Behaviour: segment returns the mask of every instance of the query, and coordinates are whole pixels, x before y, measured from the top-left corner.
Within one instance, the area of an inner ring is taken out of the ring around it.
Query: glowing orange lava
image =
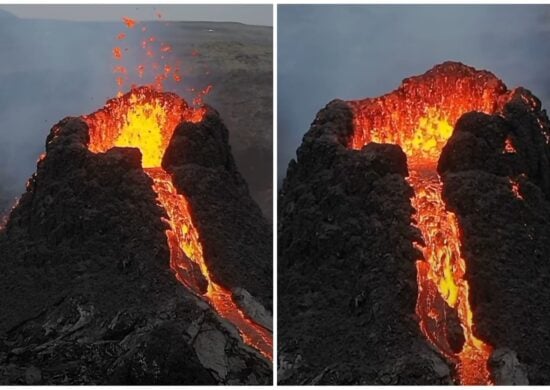
[[[417,261],[417,273],[418,289],[417,312],[422,319],[420,325],[423,332],[434,345],[448,358],[454,361],[458,360],[458,374],[462,384],[470,385],[490,383],[490,376],[487,367],[487,361],[492,351],[491,347],[474,336],[473,329],[473,322],[468,295],[468,284],[464,277],[466,265],[460,251],[460,234],[456,216],[445,209],[445,204],[441,197],[442,184],[433,166],[427,165],[417,165],[412,161],[409,166],[410,172],[409,182],[415,191],[415,197],[411,200],[416,212],[416,222],[422,233],[426,246],[418,246],[424,256],[424,260]],[[449,344],[446,321],[448,307],[456,309],[464,332],[465,342],[461,352],[457,354]]]
[[[122,57],[122,51],[120,47],[117,47],[113,48],[113,57],[118,60],[120,60]]]
[[[474,321],[469,299],[469,286],[465,278],[466,262],[461,253],[460,232],[456,216],[447,209],[441,196],[442,184],[437,172],[437,164],[443,147],[452,134],[454,124],[462,114],[472,111],[491,113],[497,112],[499,99],[507,93],[505,86],[488,72],[477,71],[461,64],[446,63],[423,75],[407,79],[399,89],[381,97],[349,102],[354,114],[354,132],[349,146],[358,150],[370,142],[399,144],[407,156],[410,175],[408,181],[415,193],[412,203],[416,211],[415,221],[423,236],[424,245],[416,244],[425,257],[416,262],[417,270],[418,294],[416,309],[422,333],[444,356],[456,364],[459,381],[464,385],[492,384],[487,362],[492,352],[492,347],[476,337],[474,333]],[[459,352],[454,351],[449,340],[449,324],[448,319],[451,309],[458,316],[465,340]]]
[[[122,19],[124,23],[125,23],[128,28],[133,28],[135,26],[136,22],[134,19],[127,17],[123,17]]]
[[[424,260],[417,261],[417,276],[418,286],[417,313],[421,319],[420,326],[423,333],[447,358],[458,362],[458,373],[462,384],[490,384],[490,377],[487,367],[487,361],[492,351],[491,347],[474,336],[472,316],[468,295],[468,284],[464,277],[466,266],[460,252],[460,234],[455,215],[446,210],[444,201],[441,197],[442,184],[436,170],[438,157],[442,146],[452,133],[452,128],[447,121],[432,121],[437,116],[433,110],[427,110],[427,116],[421,118],[411,138],[403,137],[401,145],[407,154],[410,174],[408,181],[415,191],[412,203],[416,211],[415,216],[417,227],[421,230],[426,246],[418,246],[424,256]],[[456,354],[449,345],[446,321],[447,316],[445,303],[452,308],[456,309],[464,331],[465,343],[461,352]],[[373,137],[372,142],[382,142],[377,138]]]
[[[173,183],[171,175],[161,167],[162,158],[177,125],[185,121],[198,122],[203,119],[204,109],[191,108],[175,94],[161,93],[147,87],[140,87],[118,98],[109,100],[104,108],[84,118],[89,127],[90,142],[88,148],[95,153],[105,152],[113,147],[138,147],[142,155],[142,165],[145,171],[153,181],[153,187],[159,203],[166,211],[169,228],[166,232],[167,239],[170,249],[170,265],[177,278],[192,291],[206,299],[221,317],[225,318],[235,325],[246,343],[252,346],[268,358],[272,360],[272,337],[270,331],[256,324],[242,312],[233,300],[232,293],[212,280],[204,258],[203,251],[198,232],[193,223],[189,204],[183,195],[178,193]],[[197,266],[208,283],[207,291],[203,296],[192,279],[189,260]]]

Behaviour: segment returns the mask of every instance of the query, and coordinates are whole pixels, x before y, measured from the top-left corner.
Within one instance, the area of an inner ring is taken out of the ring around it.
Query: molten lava
[[[112,54],[114,61],[113,71],[116,75],[116,82],[119,88],[119,97],[128,85],[134,86],[133,82],[138,78],[140,86],[148,83],[152,88],[162,91],[167,83],[169,87],[181,83],[183,79],[183,73],[186,72],[180,59],[176,58],[172,46],[168,43],[160,41],[157,37],[149,35],[145,26],[140,29],[134,29],[138,21],[127,17],[121,18],[126,27],[127,33],[121,32],[116,36],[117,44],[112,50]],[[130,45],[125,45],[127,38],[137,38],[141,43],[137,48]],[[191,72],[192,66],[186,70]],[[139,62],[136,66],[135,57]],[[193,49],[191,56],[195,55]]]
[[[270,331],[254,323],[237,305],[233,300],[231,292],[213,281],[204,258],[203,250],[197,230],[193,223],[189,202],[179,193],[173,183],[171,175],[162,168],[162,159],[177,125],[185,121],[198,122],[202,120],[205,110],[192,108],[175,94],[158,92],[148,87],[140,87],[118,98],[109,100],[104,108],[84,118],[89,127],[90,142],[88,148],[95,153],[105,152],[113,147],[132,147],[141,150],[143,169],[153,181],[153,189],[157,195],[157,200],[166,212],[168,227],[166,234],[170,250],[170,265],[178,280],[196,294],[204,297],[212,306],[220,316],[228,320],[236,326],[245,342],[255,348],[267,358],[272,359],[272,337]],[[196,265],[208,283],[207,291],[203,295],[190,276],[193,272],[189,269],[190,261]]]
[[[457,63],[446,63],[421,76],[406,79],[399,89],[382,97],[349,102],[354,112],[354,132],[349,146],[358,150],[370,142],[399,144],[407,156],[410,174],[408,181],[415,193],[412,203],[416,210],[415,221],[424,238],[423,245],[416,244],[425,258],[416,262],[417,270],[418,292],[416,309],[422,333],[442,354],[456,364],[460,383],[465,385],[480,384],[492,384],[487,363],[493,349],[475,336],[473,315],[470,307],[468,282],[465,278],[466,262],[460,251],[460,233],[456,216],[446,209],[442,196],[442,183],[437,173],[437,164],[443,147],[452,134],[454,124],[465,112],[478,111],[492,114],[498,110],[501,99],[505,99],[507,91],[504,85],[490,73],[476,70]],[[449,315],[452,310],[458,316],[463,332],[464,342],[457,353],[449,336]],[[513,152],[511,142],[503,146],[507,152]]]
[[[415,191],[415,196],[411,202],[416,210],[416,222],[422,233],[425,243],[424,247],[418,246],[426,259],[417,261],[417,278],[419,289],[417,303],[417,312],[422,319],[420,324],[422,331],[435,346],[448,358],[452,360],[458,359],[458,373],[462,384],[486,384],[490,382],[487,361],[492,351],[491,347],[474,336],[473,329],[473,322],[468,295],[468,284],[464,277],[466,265],[460,251],[460,234],[456,216],[445,209],[445,203],[441,197],[442,185],[433,165],[417,165],[411,161],[409,182]],[[462,351],[457,354],[449,344],[448,330],[446,324],[448,307],[456,309],[463,328],[465,340]]]

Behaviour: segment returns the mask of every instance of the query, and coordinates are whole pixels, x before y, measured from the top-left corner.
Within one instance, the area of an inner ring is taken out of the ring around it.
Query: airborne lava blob
[[[489,73],[454,63],[445,63],[420,76],[405,80],[402,87],[391,93],[378,98],[350,102],[354,112],[354,132],[350,147],[359,149],[369,142],[398,144],[407,155],[410,174],[408,181],[415,193],[412,203],[416,211],[416,224],[422,233],[424,243],[416,245],[422,251],[424,259],[417,262],[418,295],[416,308],[422,332],[438,349],[443,355],[456,363],[460,383],[466,385],[491,383],[487,362],[492,352],[492,347],[475,336],[473,315],[470,307],[468,282],[465,278],[467,263],[460,251],[460,232],[456,217],[453,213],[447,210],[441,196],[442,184],[437,172],[437,164],[443,147],[452,134],[454,124],[462,114],[472,111],[478,111],[490,114],[497,112],[508,93],[505,86]],[[451,310],[459,318],[464,338],[460,350],[456,351],[449,337],[449,318]],[[506,144],[504,152],[512,151],[512,145]]]
[[[198,232],[193,223],[189,204],[183,195],[179,194],[172,181],[171,175],[162,168],[162,158],[177,125],[183,122],[200,122],[204,114],[204,108],[191,108],[175,94],[158,92],[148,87],[142,87],[133,90],[123,96],[109,100],[104,108],[84,118],[89,127],[90,142],[88,147],[90,151],[97,153],[105,152],[113,147],[131,147],[140,149],[142,156],[142,165],[146,173],[153,181],[153,188],[157,195],[157,200],[167,213],[169,229],[165,232],[170,249],[170,265],[178,280],[198,295],[203,296],[214,308],[219,315],[227,319],[237,327],[245,342],[258,350],[267,358],[272,359],[272,339],[271,332],[255,323],[243,313],[233,300],[231,292],[213,281],[204,259],[203,251]],[[206,292],[202,291],[199,283],[194,276],[194,268],[198,269],[207,282]]]

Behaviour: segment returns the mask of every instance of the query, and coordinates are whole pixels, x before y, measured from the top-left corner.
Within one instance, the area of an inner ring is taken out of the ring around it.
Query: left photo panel
[[[273,5],[126,5],[0,5],[0,263],[0,385],[271,385],[273,381],[273,187],[273,15]]]

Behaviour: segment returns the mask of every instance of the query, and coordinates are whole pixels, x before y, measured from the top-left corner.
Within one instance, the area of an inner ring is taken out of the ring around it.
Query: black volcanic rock
[[[198,362],[196,358],[188,359],[196,354],[182,335],[186,331],[176,323],[166,323],[152,330],[150,335],[143,340],[139,340],[134,347],[136,352],[127,357],[123,357],[121,365],[116,367],[113,377],[113,382],[118,385],[137,385],[146,383],[153,385],[179,385],[189,383],[200,385],[208,385],[214,382],[213,378],[209,371]],[[152,367],[153,369],[143,370],[143,365]]]
[[[464,114],[457,122],[452,136],[445,146],[439,160],[438,169],[439,173],[456,172],[474,170],[482,170],[496,175],[516,177],[525,174],[544,191],[546,195],[550,200],[550,153],[548,147],[548,140],[550,136],[550,130],[545,112],[541,110],[541,102],[528,91],[520,88],[513,92],[509,102],[504,106],[502,115],[490,115],[474,112]],[[515,149],[513,153],[505,151],[505,142],[508,138]]]
[[[0,233],[0,384],[132,384],[149,385],[174,384],[271,384],[271,366],[260,354],[243,343],[235,328],[217,315],[209,305],[178,282],[169,266],[169,252],[165,232],[167,225],[160,219],[166,214],[157,204],[151,180],[142,169],[140,150],[129,148],[114,148],[105,153],[95,154],[87,151],[88,129],[82,120],[68,117],[52,129],[46,145],[47,156],[37,164],[37,172],[30,180],[26,192],[13,212],[5,230]],[[205,288],[204,280],[196,280]]]
[[[291,161],[279,198],[279,308],[278,312],[279,346],[279,383],[285,384],[451,384],[449,368],[431,348],[420,332],[415,313],[417,291],[415,262],[421,255],[412,245],[421,235],[411,224],[412,207],[409,201],[413,191],[404,179],[407,174],[406,157],[398,146],[370,144],[359,150],[350,150],[346,146],[353,129],[351,110],[343,101],[333,101],[318,114],[297,153],[298,161]]]
[[[175,131],[171,142],[165,154],[163,165],[173,176],[175,184],[191,205],[193,217],[200,235],[207,264],[212,271],[214,280],[224,286],[244,288],[260,301],[263,306],[272,311],[272,228],[258,206],[250,196],[247,184],[237,170],[228,142],[228,132],[216,111],[209,107],[204,120],[196,124],[187,122],[180,125]]]
[[[540,102],[524,89],[517,89],[501,115],[466,114],[457,122],[454,133],[443,150],[439,164],[444,184],[444,197],[449,208],[457,214],[462,233],[463,253],[467,263],[466,277],[470,285],[470,296],[474,317],[476,334],[499,351],[508,350],[526,368],[529,384],[550,384],[550,162],[550,148],[547,137],[550,126],[545,112],[541,111]],[[517,152],[504,154],[504,142],[507,137],[511,139]],[[518,183],[520,199],[513,193],[511,179]]]
[[[470,112],[462,116],[457,123],[453,135],[445,146],[439,160],[438,167],[439,172],[470,170],[484,168],[496,174],[505,175],[513,174],[517,166],[517,155],[503,153],[506,138],[511,134],[510,124],[503,118],[497,115],[492,115],[476,112]]]

